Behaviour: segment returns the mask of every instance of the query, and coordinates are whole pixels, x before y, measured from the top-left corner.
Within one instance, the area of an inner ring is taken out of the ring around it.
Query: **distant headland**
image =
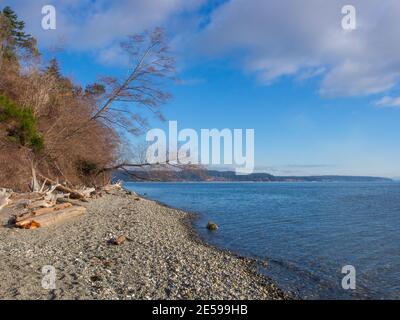
[[[277,176],[266,173],[254,173],[247,175],[236,175],[234,171],[200,170],[144,170],[122,171],[119,170],[114,173],[114,178],[118,180],[131,181],[149,181],[172,182],[376,182],[393,181],[392,179],[383,177],[359,176],[322,175],[316,176]]]

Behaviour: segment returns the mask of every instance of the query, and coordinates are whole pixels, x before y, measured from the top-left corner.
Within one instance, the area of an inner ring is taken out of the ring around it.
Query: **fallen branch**
[[[113,184],[109,184],[103,187],[102,190],[108,192],[106,191],[121,190],[122,188],[122,182],[120,181],[116,182],[118,183]]]
[[[93,193],[97,190],[94,188],[84,188],[86,189],[79,190],[79,193],[83,194],[86,197],[90,197],[92,193]]]
[[[44,189],[46,185],[47,180],[46,178],[42,185],[39,191],[39,193],[45,192],[44,191]]]
[[[61,185],[54,181],[42,175],[38,174],[42,179],[46,181],[46,184],[53,186],[55,186],[55,190],[61,191],[61,192],[65,193],[69,193],[71,198],[76,199],[81,199],[85,197],[85,195],[75,190],[69,188],[65,186]]]

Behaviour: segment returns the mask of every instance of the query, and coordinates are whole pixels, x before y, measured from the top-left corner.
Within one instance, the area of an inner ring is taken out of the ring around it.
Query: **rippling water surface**
[[[195,227],[204,240],[214,245],[232,250],[243,255],[269,259],[269,267],[263,271],[274,280],[281,288],[294,292],[307,299],[344,299],[375,298],[400,299],[400,183],[381,182],[367,183],[128,183],[127,187],[143,195],[172,206],[198,213],[200,218],[195,221]],[[343,290],[341,284],[344,275],[341,271],[344,265],[353,265],[356,270],[356,290]],[[221,227],[217,232],[210,232],[204,227],[209,219],[215,222]]]

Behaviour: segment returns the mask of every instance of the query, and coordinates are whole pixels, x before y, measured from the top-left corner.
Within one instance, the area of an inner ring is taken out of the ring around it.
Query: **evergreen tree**
[[[25,45],[23,44],[31,38],[32,37],[24,32],[25,24],[23,21],[18,20],[17,14],[8,6],[4,8],[2,13],[4,17],[8,20],[11,36],[13,37],[14,42],[18,45]]]
[[[62,75],[61,69],[58,61],[56,58],[52,58],[49,63],[47,67],[44,71],[44,74],[52,77],[56,83],[57,87],[60,91],[61,92],[69,94],[78,94],[79,96],[79,87],[75,87],[73,83],[67,78]]]
[[[62,77],[60,70],[59,64],[56,58],[50,59],[49,66],[46,68],[45,73],[50,75],[59,80],[63,78]]]
[[[1,22],[2,31],[1,48],[3,57],[13,60],[17,60],[17,52],[19,48],[26,51],[32,55],[38,55],[38,51],[36,45],[36,40],[32,36],[24,32],[25,27],[25,23],[23,21],[19,20],[17,14],[8,6],[3,9],[0,13],[2,24]]]

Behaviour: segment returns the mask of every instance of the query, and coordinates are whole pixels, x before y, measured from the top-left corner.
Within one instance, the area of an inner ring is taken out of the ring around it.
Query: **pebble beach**
[[[257,272],[258,261],[238,256],[230,252],[218,249],[203,243],[192,229],[191,220],[196,218],[192,214],[171,208],[124,190],[119,190],[90,201],[84,204],[88,212],[83,216],[56,226],[31,230],[16,229],[8,225],[9,214],[6,209],[1,212],[0,243],[0,299],[38,299],[42,300],[57,299],[88,299],[92,300],[111,299],[137,300],[170,299],[249,299],[253,300],[278,299],[290,298],[267,278]],[[43,288],[43,266],[51,266],[56,274],[54,288]],[[118,246],[112,241],[120,236],[125,240]]]

